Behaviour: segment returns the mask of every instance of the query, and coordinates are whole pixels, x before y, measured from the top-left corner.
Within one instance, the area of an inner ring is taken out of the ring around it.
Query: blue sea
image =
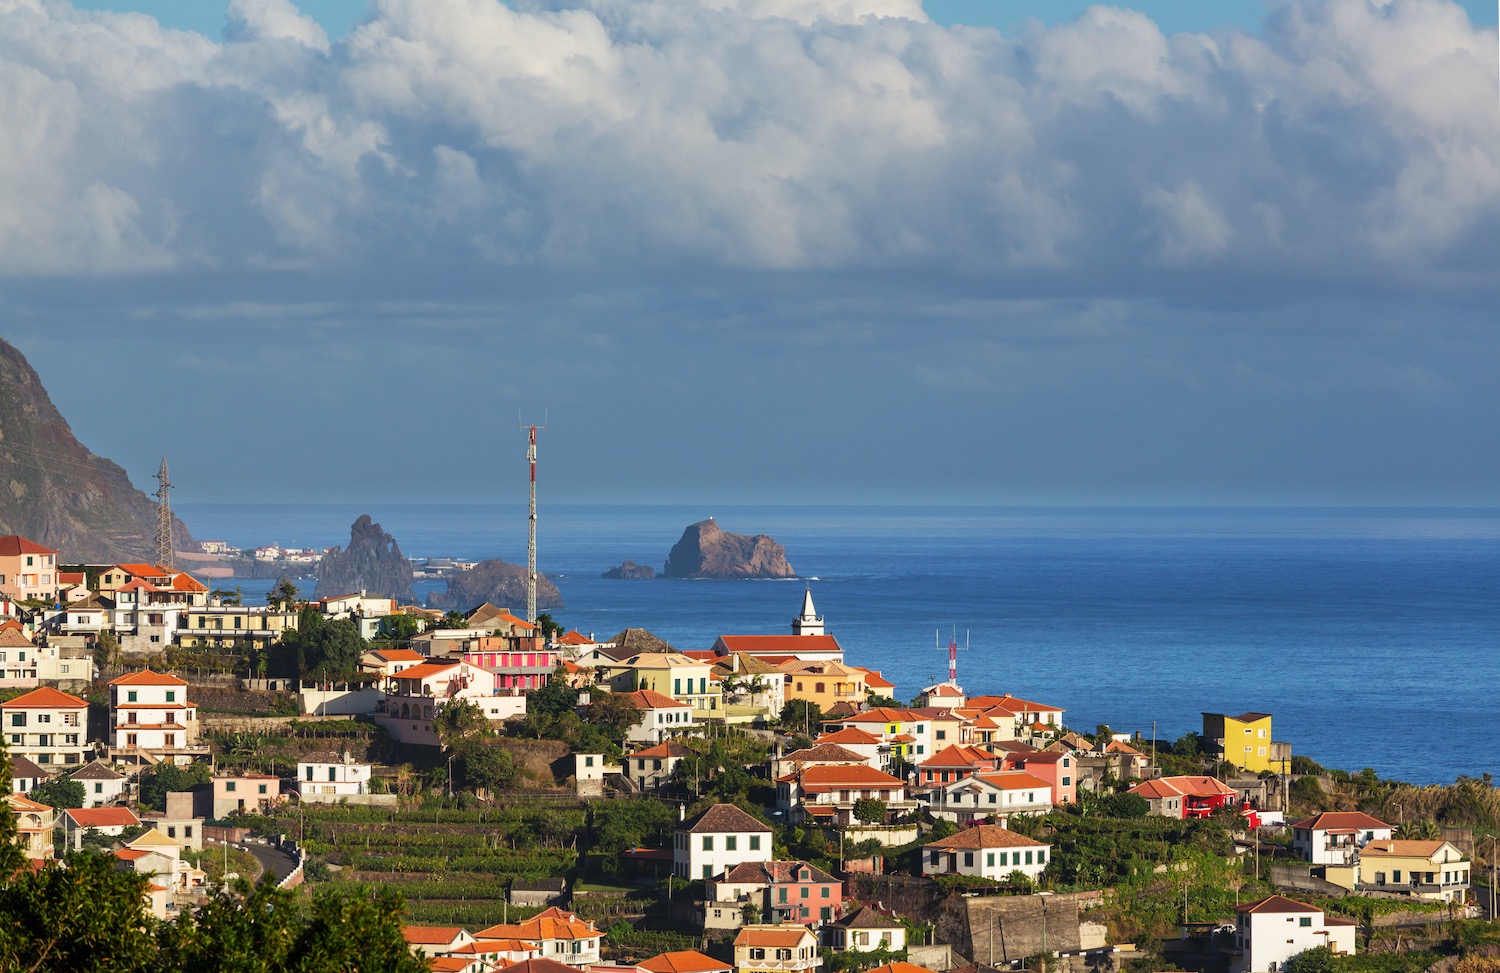
[[[1067,724],[1090,733],[1098,723],[1167,741],[1201,727],[1201,711],[1272,713],[1275,737],[1323,764],[1421,784],[1500,771],[1489,733],[1500,713],[1500,509],[1257,509],[740,506],[719,508],[545,505],[539,517],[539,568],[557,582],[567,606],[553,613],[565,625],[602,638],[628,627],[644,627],[681,649],[708,649],[719,634],[787,633],[808,583],[829,631],[838,637],[850,662],[882,670],[904,700],[947,673],[946,643],[957,633],[960,682],[971,694],[1007,692],[1066,708]],[[395,536],[406,555],[526,561],[525,507],[439,505],[181,504],[179,511],[197,536],[249,547],[267,543],[313,547],[347,543],[349,523],[367,512]],[[712,514],[726,531],[769,534],[785,546],[799,581],[606,581],[599,574],[627,558],[659,568],[685,526]],[[246,581],[247,596],[269,582]]]

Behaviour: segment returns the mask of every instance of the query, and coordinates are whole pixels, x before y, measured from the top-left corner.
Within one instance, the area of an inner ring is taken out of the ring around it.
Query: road
[[[296,857],[273,846],[258,843],[233,844],[231,847],[249,852],[259,863],[264,870],[271,873],[279,880],[295,869],[297,862]]]

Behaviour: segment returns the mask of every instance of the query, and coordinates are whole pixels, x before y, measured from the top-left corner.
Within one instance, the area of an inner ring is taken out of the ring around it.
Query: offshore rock
[[[451,574],[447,577],[447,591],[433,592],[427,596],[427,607],[444,610],[456,610],[466,613],[487,602],[497,605],[514,605],[525,606],[527,599],[526,568],[496,559],[481,562],[471,569]],[[537,581],[537,610],[552,610],[564,607],[559,590],[549,579],[539,573]]]
[[[36,372],[17,349],[0,339],[0,535],[17,534],[58,551],[60,563],[105,563],[155,562],[156,505],[151,498],[133,486],[124,470],[110,460],[93,454],[77,440],[45,390]],[[182,520],[174,518],[175,550],[196,552],[198,548]]]
[[[412,566],[392,536],[383,532],[379,523],[373,523],[369,515],[362,515],[351,525],[351,536],[347,547],[331,549],[320,561],[314,598],[332,597],[360,592],[375,596],[389,597],[408,604],[414,602]]]
[[[670,552],[662,576],[669,578],[699,578],[722,579],[758,578],[795,578],[795,571],[786,559],[784,547],[766,535],[747,536],[725,532],[711,518],[688,527]]]
[[[606,579],[618,579],[629,580],[652,579],[656,577],[656,570],[648,565],[638,564],[632,560],[627,560],[620,565],[609,569],[600,576]]]

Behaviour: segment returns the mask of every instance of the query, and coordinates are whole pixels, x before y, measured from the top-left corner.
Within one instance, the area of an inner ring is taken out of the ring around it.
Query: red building
[[[1212,777],[1200,776],[1177,776],[1158,778],[1135,785],[1129,792],[1145,798],[1149,803],[1153,814],[1182,819],[1207,817],[1221,808],[1234,805],[1237,796],[1235,790]]]
[[[739,900],[743,895],[759,905],[766,923],[792,922],[807,925],[817,925],[841,917],[842,887],[840,880],[806,862],[798,861],[743,862],[710,883],[709,899],[720,902]]]

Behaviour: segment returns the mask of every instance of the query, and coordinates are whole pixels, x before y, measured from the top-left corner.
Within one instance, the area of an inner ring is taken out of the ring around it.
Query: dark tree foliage
[[[65,778],[46,781],[38,785],[27,796],[31,799],[60,810],[82,808],[86,797],[86,792],[82,782]]]
[[[1104,798],[1099,805],[1101,812],[1110,817],[1119,818],[1144,818],[1149,814],[1150,808],[1149,801],[1137,794],[1125,793],[1117,793]]]
[[[139,780],[140,802],[156,810],[166,811],[166,793],[191,790],[195,787],[210,782],[212,771],[207,763],[195,763],[186,768],[167,763],[162,763],[142,773]]]
[[[822,721],[822,709],[817,703],[801,699],[791,699],[786,702],[780,715],[782,728],[789,731],[805,732],[810,735],[817,735]]]
[[[588,708],[584,718],[586,722],[601,729],[608,738],[615,739],[622,738],[640,720],[640,708],[627,694],[601,693],[596,695]]]

